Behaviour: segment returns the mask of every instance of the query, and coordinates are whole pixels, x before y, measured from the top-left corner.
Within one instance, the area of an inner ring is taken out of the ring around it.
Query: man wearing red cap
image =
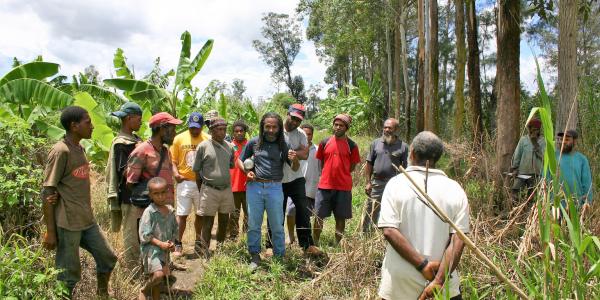
[[[527,125],[528,135],[521,138],[514,152],[511,167],[513,179],[512,194],[513,201],[517,200],[521,189],[527,188],[529,194],[535,185],[543,167],[543,156],[545,149],[545,139],[540,135],[541,121],[536,118],[530,120]],[[510,207],[506,209],[512,209]]]
[[[160,112],[152,116],[149,121],[149,126],[153,134],[150,139],[139,144],[130,155],[128,159],[127,175],[126,179],[128,188],[132,189],[137,184],[148,181],[154,177],[161,177],[167,181],[168,197],[169,204],[173,205],[174,191],[173,168],[168,148],[163,145],[172,145],[175,135],[175,127],[183,122],[175,118],[168,113],[164,112]],[[140,248],[138,239],[136,248],[129,250],[137,252],[137,256],[139,257]]]
[[[317,150],[316,157],[320,162],[322,168],[322,172],[317,191],[315,203],[315,208],[317,216],[314,223],[314,232],[313,237],[318,246],[319,239],[323,226],[323,219],[330,216],[333,212],[336,224],[336,242],[339,243],[345,230],[345,225],[346,219],[352,218],[352,178],[351,173],[360,161],[359,149],[356,143],[347,137],[346,133],[351,125],[352,117],[346,114],[339,114],[334,118],[333,125],[333,129],[334,135],[321,141]]]

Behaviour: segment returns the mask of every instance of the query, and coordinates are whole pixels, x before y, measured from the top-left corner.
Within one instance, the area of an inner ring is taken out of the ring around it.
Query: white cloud
[[[211,55],[193,83],[202,89],[213,79],[229,82],[235,78],[244,80],[248,88],[247,93],[254,99],[269,96],[279,88],[270,79],[271,71],[261,60],[257,52],[252,48],[251,41],[260,37],[261,17],[269,11],[293,15],[297,4],[297,0],[274,1],[263,0],[249,1],[188,0],[167,2],[158,0],[144,1],[93,0],[89,1],[69,2],[57,0],[44,0],[27,2],[18,0],[6,0],[0,4],[0,60],[0,74],[10,69],[12,56],[27,61],[41,53],[46,60],[61,63],[61,73],[69,75],[81,72],[87,65],[94,64],[103,78],[110,78],[112,71],[112,58],[117,46],[123,49],[130,65],[134,67],[137,76],[142,76],[152,68],[155,58],[160,57],[163,70],[175,68],[179,58],[181,33],[187,29],[192,35],[192,55],[196,54],[207,39],[212,38],[215,42]],[[326,67],[319,62],[311,42],[305,42],[293,67],[293,72],[304,77],[306,86],[315,83],[322,83]]]

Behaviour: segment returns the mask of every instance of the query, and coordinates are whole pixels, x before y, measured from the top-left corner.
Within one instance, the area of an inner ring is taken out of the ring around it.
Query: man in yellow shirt
[[[195,112],[191,112],[188,122],[188,130],[177,135],[170,149],[173,166],[174,177],[177,183],[176,190],[176,217],[179,229],[178,234],[178,242],[182,240],[186,226],[187,216],[191,213],[192,205],[197,209],[200,199],[200,195],[196,183],[196,177],[195,173],[192,169],[196,155],[196,148],[201,142],[210,138],[210,136],[202,131],[204,122],[202,114]],[[200,219],[197,215],[194,222],[196,241],[200,241],[201,225]],[[175,245],[174,255],[179,256],[183,253],[181,241]]]

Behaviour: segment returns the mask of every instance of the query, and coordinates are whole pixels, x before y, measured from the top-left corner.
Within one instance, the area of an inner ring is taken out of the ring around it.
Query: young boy
[[[139,230],[141,254],[144,272],[149,276],[149,280],[140,292],[139,299],[146,299],[146,294],[151,294],[154,300],[160,299],[160,294],[159,285],[162,281],[164,277],[170,275],[169,262],[169,252],[175,251],[175,240],[178,235],[178,227],[173,209],[166,204],[169,202],[167,181],[161,177],[154,177],[148,183],[149,196],[152,200],[152,204],[146,208],[141,218]]]

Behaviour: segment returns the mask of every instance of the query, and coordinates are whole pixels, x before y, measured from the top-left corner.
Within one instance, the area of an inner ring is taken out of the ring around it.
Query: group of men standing
[[[295,243],[294,226],[299,244],[306,255],[317,256],[323,253],[318,247],[324,219],[334,214],[335,222],[335,237],[338,244],[343,237],[346,221],[352,217],[352,172],[360,162],[358,145],[346,135],[353,120],[348,114],[339,114],[333,118],[333,134],[316,145],[312,143],[314,127],[302,123],[306,112],[301,104],[290,105],[285,119],[275,113],[265,113],[260,120],[258,136],[247,140],[248,125],[240,120],[231,125],[232,140],[227,133],[228,123],[213,112],[204,115],[194,112],[189,115],[186,131],[176,134],[176,126],[184,123],[164,111],[149,118],[151,136],[146,142],[134,134],[141,126],[142,110],[136,103],[128,102],[112,115],[121,119],[121,128],[112,145],[107,166],[108,198],[111,210],[112,231],[123,231],[123,264],[133,270],[144,260],[144,271],[154,273],[154,281],[169,273],[168,253],[183,255],[182,241],[188,216],[194,212],[195,252],[208,258],[214,218],[218,217],[217,242],[222,243],[228,234],[232,239],[238,238],[241,210],[244,214],[242,232],[246,231],[251,268],[256,269],[261,263],[261,230],[265,211],[268,221],[267,243],[276,258],[285,256],[284,220],[287,214],[290,242]],[[365,167],[367,203],[361,229],[368,234],[375,226],[381,229],[387,242],[379,294],[383,299],[427,299],[442,286],[448,286],[452,299],[460,299],[459,280],[456,270],[464,245],[449,225],[441,220],[417,192],[407,176],[411,176],[462,231],[469,232],[469,206],[466,194],[459,184],[435,167],[445,149],[441,139],[431,132],[422,132],[416,135],[409,148],[398,136],[398,120],[391,118],[384,122],[383,134],[370,145]],[[44,242],[46,249],[57,249],[56,266],[63,270],[58,276],[71,292],[80,278],[79,246],[89,251],[96,261],[99,296],[107,296],[110,275],[118,258],[101,232],[92,212],[88,161],[79,140],[90,138],[93,128],[89,114],[82,107],[73,106],[63,109],[61,123],[66,131],[65,138],[54,145],[48,156],[42,195],[45,221],[47,226]],[[558,133],[561,140],[560,178],[571,192],[576,192],[583,206],[592,201],[591,176],[585,156],[573,150],[578,135],[574,130]],[[533,121],[528,124],[529,135],[520,140],[513,163],[516,175],[538,176],[544,145],[539,136],[540,123]],[[514,181],[516,190],[531,183],[529,177],[521,176]],[[147,185],[146,194],[138,194],[139,185]],[[397,176],[400,168],[406,168],[407,175]],[[142,201],[144,197],[150,198],[152,205]],[[176,205],[176,211],[164,204]],[[207,126],[209,135],[202,131]]]

